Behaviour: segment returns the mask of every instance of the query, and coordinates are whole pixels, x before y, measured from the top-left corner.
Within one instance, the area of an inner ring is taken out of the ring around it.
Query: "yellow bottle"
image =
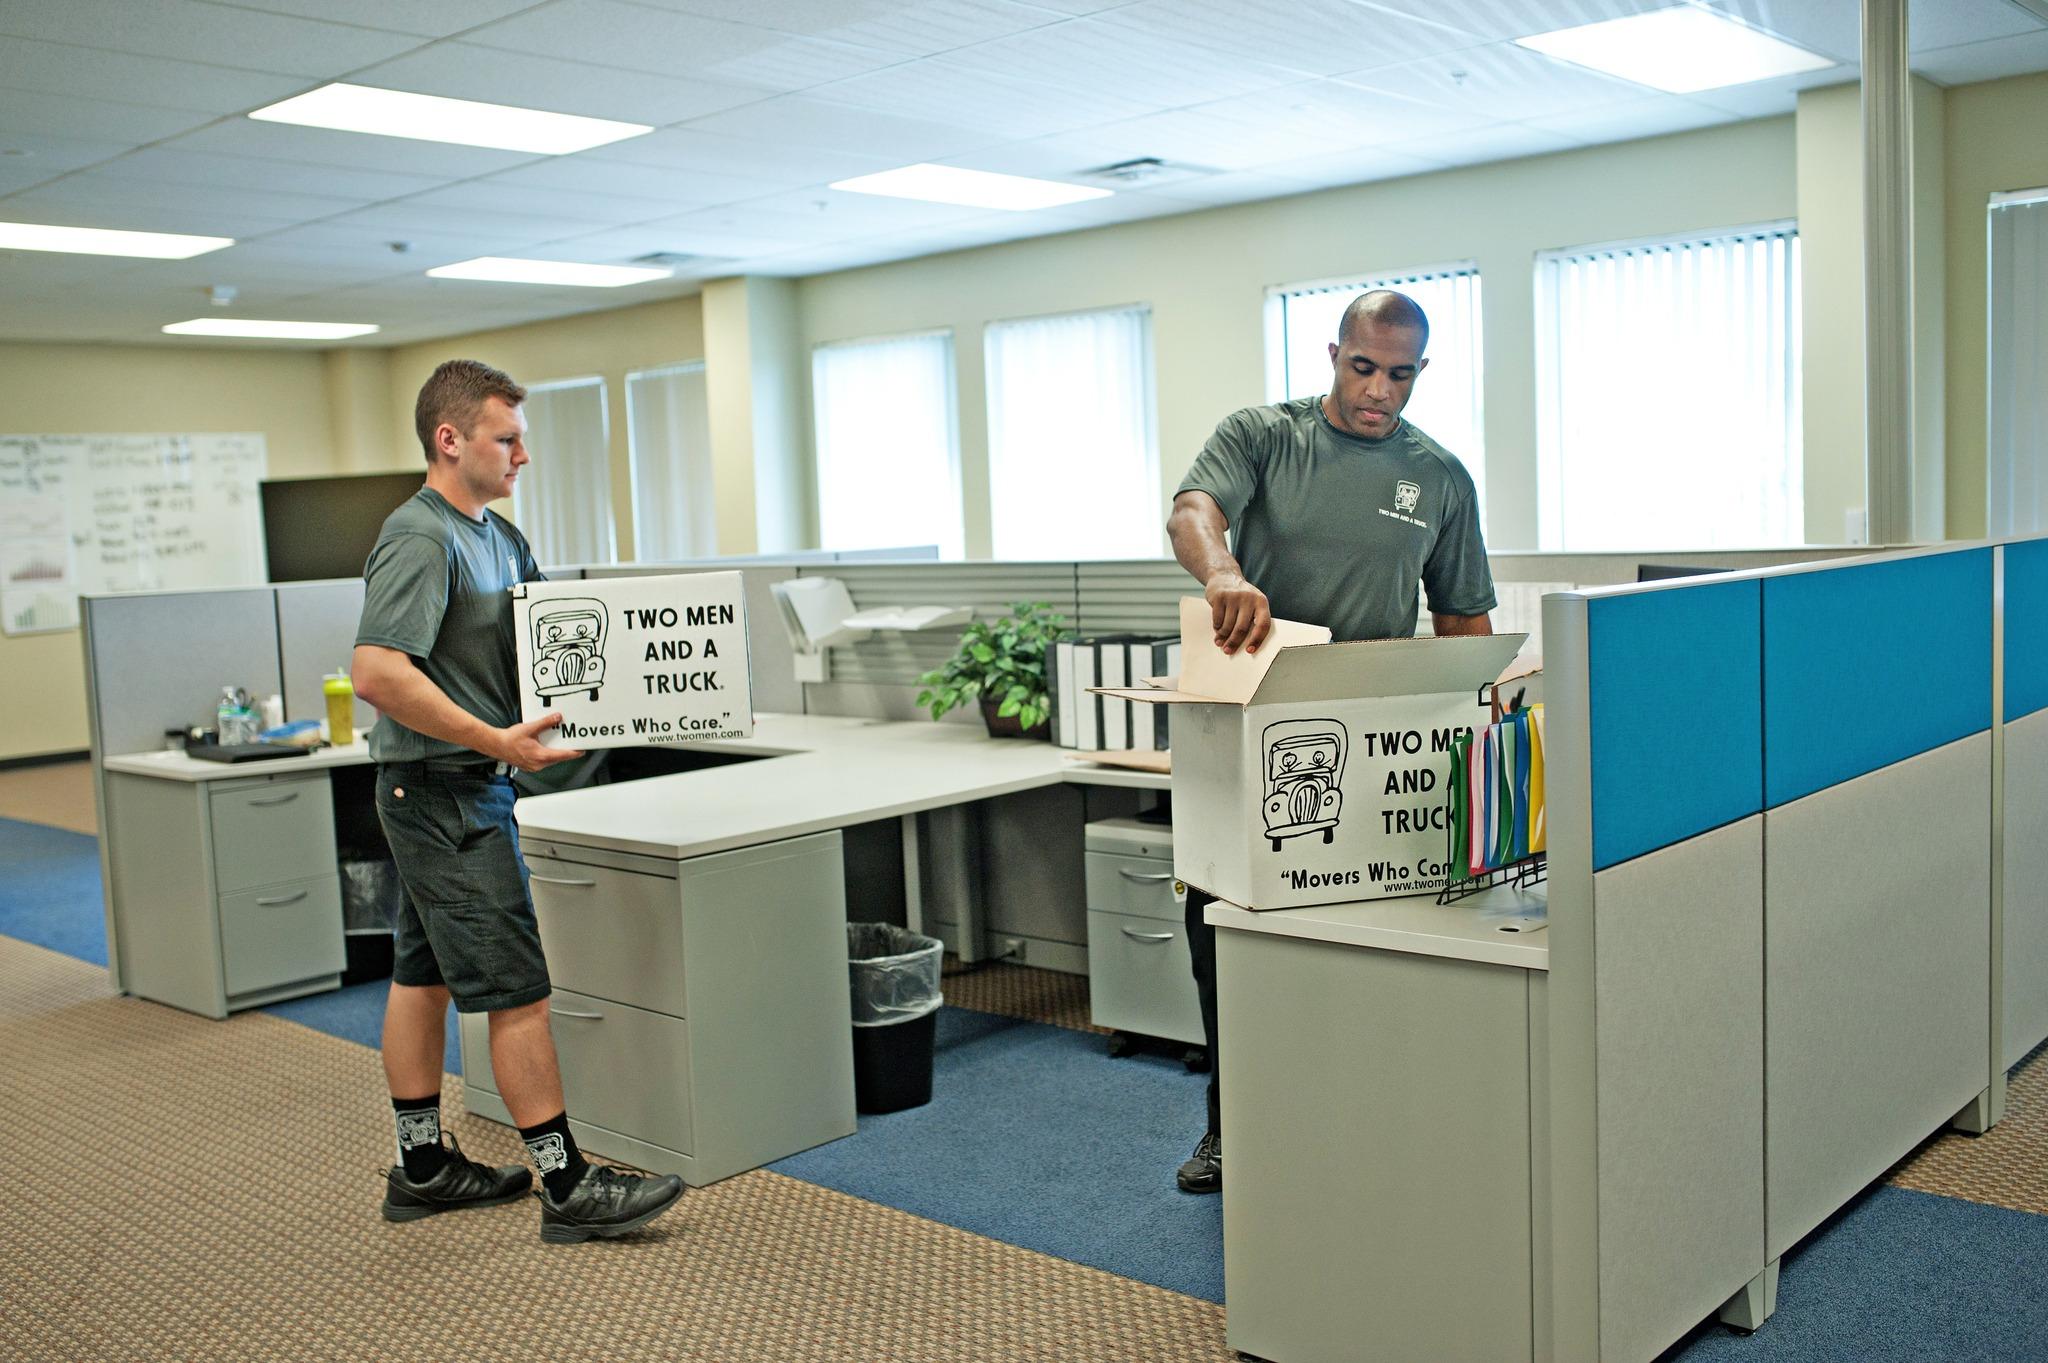
[[[356,742],[353,723],[354,707],[354,693],[351,679],[347,671],[339,671],[322,679],[330,741],[337,745],[348,745]]]

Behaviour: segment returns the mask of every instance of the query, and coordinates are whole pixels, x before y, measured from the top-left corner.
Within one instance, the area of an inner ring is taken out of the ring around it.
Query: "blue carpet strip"
[[[775,1171],[968,1231],[1208,1300],[1222,1301],[1221,1199],[1178,1194],[1171,1175],[1199,1132],[1203,1080],[1160,1058],[1109,1059],[1099,1036],[948,1007],[940,1014],[932,1104],[907,1112],[860,1118],[858,1135],[777,1162]],[[1661,1363],[2043,1363],[2048,1349],[2048,1218],[1889,1186],[1867,1193],[1785,1258],[1777,1314],[1752,1338],[1705,1325],[1668,1351]],[[0,818],[0,932],[104,967],[106,951],[96,839],[75,833]],[[365,1046],[377,1046],[386,985],[379,980],[264,1010]],[[448,1062],[459,1066],[452,1012]]]

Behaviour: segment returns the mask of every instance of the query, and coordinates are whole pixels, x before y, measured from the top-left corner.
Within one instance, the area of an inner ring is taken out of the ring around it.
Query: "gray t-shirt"
[[[471,520],[431,488],[422,488],[388,516],[365,566],[366,595],[356,642],[401,650],[459,707],[492,726],[504,727],[519,719],[511,586],[542,578],[523,535],[507,521],[487,509],[483,521]],[[419,733],[382,714],[369,737],[371,756],[376,762],[402,762],[428,759],[485,762],[492,760],[464,747]]]
[[[1275,617],[1328,626],[1339,641],[1412,636],[1416,630],[1419,581],[1434,613],[1471,616],[1489,612],[1497,602],[1480,530],[1474,483],[1462,463],[1406,420],[1388,437],[1371,441],[1349,435],[1330,424],[1318,396],[1236,411],[1220,423],[1178,489],[1205,491],[1219,503],[1230,526],[1233,550],[1248,580],[1267,594]]]

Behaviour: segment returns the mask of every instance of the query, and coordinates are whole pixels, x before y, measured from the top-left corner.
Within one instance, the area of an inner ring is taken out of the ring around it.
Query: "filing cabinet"
[[[330,776],[322,770],[272,775],[254,774],[181,782],[109,772],[106,791],[111,817],[118,817],[126,835],[109,847],[109,874],[120,891],[119,949],[126,991],[218,1019],[246,1008],[337,987],[346,957]]]
[[[1171,827],[1126,817],[1089,822],[1084,832],[1092,1019],[1096,1026],[1200,1046],[1205,1041],[1185,933],[1185,888],[1174,878]]]
[[[550,1012],[572,1132],[585,1149],[704,1185],[855,1131],[841,837],[837,831],[676,861],[533,838],[523,844],[536,913],[553,987]],[[467,1106],[477,1115],[512,1121],[491,1069],[486,1016],[466,1013],[459,1020]]]

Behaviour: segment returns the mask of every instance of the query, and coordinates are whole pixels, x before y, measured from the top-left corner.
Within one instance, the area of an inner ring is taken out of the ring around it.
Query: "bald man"
[[[1339,641],[1414,636],[1422,590],[1437,634],[1491,634],[1489,611],[1497,604],[1482,538],[1474,482],[1458,459],[1401,416],[1427,359],[1429,326],[1423,310],[1406,294],[1377,289],[1351,301],[1329,350],[1333,372],[1328,394],[1236,411],[1220,423],[1181,484],[1167,525],[1177,559],[1204,587],[1218,645],[1228,652],[1262,647],[1273,617],[1327,625]],[[1211,1061],[1206,1132],[1176,1177],[1187,1193],[1220,1192],[1222,1179],[1213,930],[1202,913],[1213,896],[1190,886],[1186,908],[1187,934]]]

